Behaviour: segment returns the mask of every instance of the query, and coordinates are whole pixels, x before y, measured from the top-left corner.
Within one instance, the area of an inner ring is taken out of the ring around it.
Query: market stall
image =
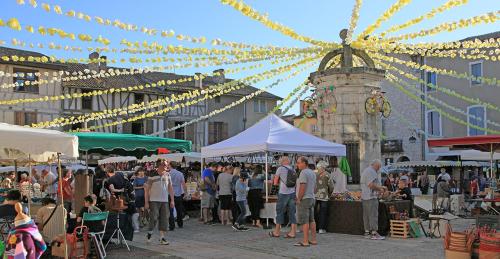
[[[358,235],[362,235],[364,232],[362,201],[358,199],[333,199],[329,201],[329,218],[327,232]],[[411,209],[411,201],[405,200],[399,200],[395,201],[382,201],[379,203],[378,230],[379,234],[386,236],[390,228],[391,210],[395,210],[399,213],[409,213]]]
[[[4,123],[0,123],[0,139],[2,140],[0,144],[0,162],[4,164],[6,163],[17,164],[27,164],[31,171],[32,164],[40,163],[57,162],[58,165],[59,185],[62,189],[62,184],[61,155],[71,158],[78,158],[78,138],[74,136],[58,131],[17,126]],[[61,210],[62,218],[65,218],[64,210]],[[64,227],[67,222],[60,222]],[[29,206],[31,201],[30,197],[28,197]],[[32,215],[37,212],[29,211]],[[67,257],[67,251],[65,246],[65,254]],[[63,204],[62,198],[58,201]]]
[[[202,159],[218,157],[233,156],[246,156],[252,154],[264,154],[265,168],[265,179],[268,179],[269,172],[268,159],[270,153],[287,153],[309,155],[319,155],[342,156],[346,156],[346,149],[345,145],[330,142],[306,133],[291,125],[274,114],[271,114],[243,132],[231,138],[207,147],[202,147],[201,153]],[[265,183],[265,208],[261,215],[267,215],[267,219],[275,217],[275,203],[269,202],[276,197],[269,198],[269,186]]]

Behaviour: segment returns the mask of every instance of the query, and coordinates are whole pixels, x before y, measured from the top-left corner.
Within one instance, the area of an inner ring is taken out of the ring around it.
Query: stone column
[[[318,123],[322,138],[333,142],[345,144],[348,143],[359,143],[359,172],[353,172],[354,178],[366,168],[372,159],[381,159],[380,137],[381,131],[381,113],[369,114],[365,111],[365,102],[367,98],[372,97],[372,90],[380,90],[380,84],[384,77],[385,71],[380,69],[365,67],[342,67],[340,68],[332,68],[312,73],[310,78],[316,88],[316,95],[323,97],[316,100],[321,103],[316,103]],[[336,104],[336,110],[333,112],[331,106]],[[355,164],[350,167],[356,168]],[[330,89],[333,85],[333,91]]]

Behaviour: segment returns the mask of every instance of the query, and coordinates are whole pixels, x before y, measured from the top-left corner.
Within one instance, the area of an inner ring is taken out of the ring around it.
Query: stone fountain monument
[[[375,93],[380,93],[380,83],[384,78],[385,70],[376,68],[373,61],[364,50],[355,49],[345,42],[347,30],[345,29],[339,33],[342,40],[342,48],[336,49],[328,53],[321,62],[318,71],[310,73],[310,80],[315,86],[315,105],[320,133],[322,138],[333,142],[345,144],[347,148],[347,158],[351,167],[353,183],[359,183],[360,172],[369,165],[371,160],[381,158],[380,136],[381,132],[381,116],[379,112],[368,112],[365,106],[368,99],[373,97]],[[355,62],[362,66],[354,66]]]

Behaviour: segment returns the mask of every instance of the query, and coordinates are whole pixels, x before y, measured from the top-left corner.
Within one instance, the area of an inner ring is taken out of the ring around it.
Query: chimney
[[[107,57],[105,56],[101,56],[100,58],[99,65],[99,69],[102,70],[106,70],[107,68]]]
[[[99,72],[99,60],[98,62],[99,57],[99,53],[95,52],[92,52],[89,56],[89,65],[88,63],[89,70]]]
[[[224,69],[218,69],[213,71],[213,72],[215,75],[213,76],[215,83],[219,84],[224,83],[225,83],[225,78]]]
[[[194,80],[195,88],[199,88],[202,89],[203,87],[202,80],[201,76],[202,74],[198,72],[199,73],[195,73],[195,75],[196,75],[198,79],[196,79]]]

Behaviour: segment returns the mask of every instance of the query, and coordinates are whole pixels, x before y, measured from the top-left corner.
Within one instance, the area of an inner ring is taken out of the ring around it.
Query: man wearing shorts
[[[295,244],[297,246],[307,247],[311,245],[317,245],[316,234],[316,225],[314,217],[315,200],[316,178],[316,174],[312,170],[308,168],[308,159],[302,156],[297,159],[297,166],[299,170],[301,170],[299,177],[297,180],[297,201],[296,199],[297,207],[297,223],[302,225],[304,235],[303,241]],[[309,241],[309,232],[310,231],[311,238]]]
[[[212,222],[209,222],[209,214],[212,208],[214,208],[215,200],[215,188],[216,190],[214,172],[217,166],[215,163],[210,163],[208,168],[205,169],[202,173],[202,178],[203,184],[201,198],[201,204],[203,216],[203,220],[204,224],[212,224]],[[214,220],[216,219],[211,219]]]
[[[147,242],[150,243],[151,241],[153,230],[157,222],[160,233],[160,244],[167,245],[170,243],[164,238],[168,228],[169,212],[170,208],[174,208],[174,192],[170,176],[167,170],[168,162],[161,160],[157,160],[157,176],[149,177],[145,186],[145,209],[150,209],[150,219],[147,237]]]

